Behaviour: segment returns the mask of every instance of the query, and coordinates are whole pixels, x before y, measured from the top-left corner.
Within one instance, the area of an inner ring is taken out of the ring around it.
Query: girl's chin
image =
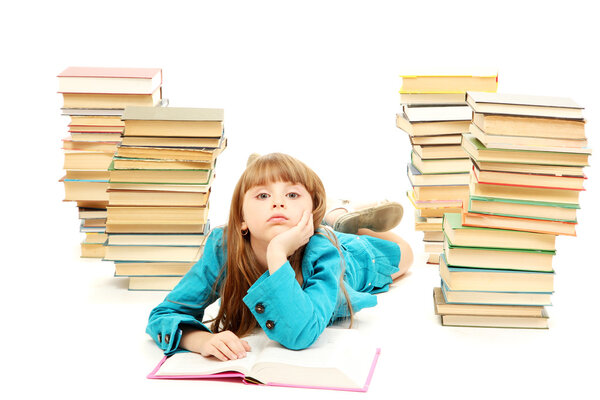
[[[268,232],[270,233],[277,232],[274,234],[278,234],[289,230],[291,227],[285,224],[274,224],[269,227]]]
[[[291,229],[291,227],[286,225],[280,224],[270,225],[265,231],[263,235],[267,237],[269,241],[275,237],[276,236]]]
[[[251,231],[252,236],[256,237],[257,239],[269,241],[279,234],[289,230],[292,227],[281,224],[273,224],[264,228],[261,232]]]

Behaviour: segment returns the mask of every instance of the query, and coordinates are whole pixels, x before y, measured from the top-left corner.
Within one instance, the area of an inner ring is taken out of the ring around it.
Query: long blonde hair
[[[317,232],[323,220],[326,210],[326,193],[322,182],[315,172],[303,163],[289,155],[278,153],[272,153],[258,158],[248,166],[240,178],[233,192],[228,223],[225,231],[227,256],[225,265],[217,282],[222,282],[220,294],[221,305],[211,327],[214,332],[229,330],[240,336],[246,335],[258,326],[256,319],[242,300],[250,286],[264,273],[255,256],[250,243],[250,236],[242,234],[242,225],[243,219],[242,210],[244,194],[251,188],[256,186],[280,181],[303,185],[311,195],[313,207],[313,220],[316,234],[323,234],[322,229]],[[325,236],[337,247],[342,260],[340,282],[340,287],[347,303],[349,316],[352,322],[352,310],[350,301],[343,282],[345,263],[335,236],[330,230]],[[298,282],[302,285],[302,260],[306,245],[299,247],[288,259],[295,272]]]

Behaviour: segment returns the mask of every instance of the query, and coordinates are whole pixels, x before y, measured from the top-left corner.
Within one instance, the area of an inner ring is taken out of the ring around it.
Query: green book
[[[151,168],[141,170],[141,169],[136,168],[120,169],[115,169],[114,166],[114,158],[108,169],[110,171],[191,171],[202,172],[206,174],[210,173],[211,169],[201,168],[195,169],[197,168],[178,169],[176,170],[168,168],[157,168],[149,169]],[[161,164],[157,164],[158,167]]]
[[[443,218],[443,222],[442,226],[445,234],[454,245],[459,246],[485,247],[492,248],[531,249],[544,250],[548,250],[552,251],[556,249],[555,244],[556,237],[552,235],[530,232],[480,227],[471,227],[462,225],[462,213],[446,213]]]
[[[528,164],[555,165],[576,166],[589,166],[588,162],[589,154],[542,151],[504,149],[497,149],[487,148],[477,139],[471,134],[465,134],[463,137],[463,146],[465,150],[471,157],[477,161],[492,162],[519,163]]]
[[[452,244],[446,235],[444,243],[444,253],[447,261],[450,265],[464,267],[483,269],[519,270],[524,271],[549,272],[553,272],[552,261],[556,251],[525,249],[457,246]]]
[[[576,211],[580,208],[578,204],[571,204],[509,199],[470,195],[468,211],[471,212],[521,218],[526,218],[574,223],[577,223]]]

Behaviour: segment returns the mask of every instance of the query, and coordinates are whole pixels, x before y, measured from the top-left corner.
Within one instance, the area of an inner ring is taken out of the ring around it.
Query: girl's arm
[[[184,328],[210,332],[209,328],[201,323],[206,307],[216,300],[219,294],[215,292],[214,286],[222,265],[222,243],[223,229],[219,228],[212,231],[207,239],[202,257],[182,279],[178,285],[168,294],[164,301],[151,311],[146,331],[155,341],[160,348],[164,351],[165,355],[171,355],[179,349],[182,335]]]
[[[239,338],[230,331],[225,331],[215,334],[205,331],[192,328],[184,328],[180,344],[181,348],[198,353],[206,357],[213,356],[222,361],[233,360],[245,357],[247,351],[251,350],[248,342]]]
[[[303,259],[303,271],[311,271],[306,277],[302,288],[296,279],[295,273],[287,259],[273,274],[269,270],[252,285],[243,300],[249,308],[268,337],[291,349],[302,349],[311,345],[320,335],[331,320],[338,301],[340,274],[341,270],[340,263],[341,259],[338,250],[324,237],[320,235],[314,235],[310,240]]]
[[[272,274],[279,269],[296,250],[307,243],[314,234],[314,227],[312,215],[309,211],[305,211],[301,219],[297,225],[273,238],[269,244],[267,250],[267,262],[269,273]]]

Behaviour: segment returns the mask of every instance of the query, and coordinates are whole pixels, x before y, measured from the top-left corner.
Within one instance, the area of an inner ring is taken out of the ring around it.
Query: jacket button
[[[268,320],[266,323],[266,327],[270,330],[272,330],[274,328],[275,324],[275,322],[271,320]]]
[[[265,309],[264,305],[262,303],[258,303],[255,307],[255,311],[259,314],[260,314],[264,313]]]

